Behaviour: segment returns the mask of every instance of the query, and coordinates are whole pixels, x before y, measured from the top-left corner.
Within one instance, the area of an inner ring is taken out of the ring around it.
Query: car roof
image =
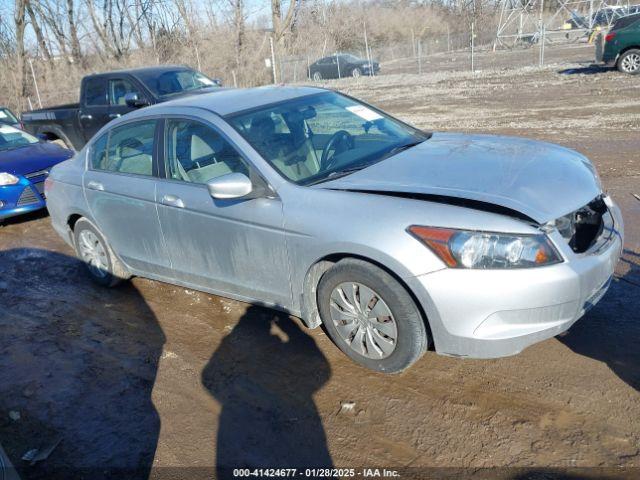
[[[85,78],[90,77],[96,77],[116,74],[130,74],[135,76],[137,74],[148,74],[155,75],[163,73],[167,71],[180,70],[192,70],[191,68],[185,65],[162,65],[160,66],[151,66],[134,68],[128,69],[112,70],[104,72],[98,72],[87,75]]]
[[[222,88],[214,92],[205,94],[185,96],[178,99],[144,108],[142,111],[147,114],[161,110],[165,107],[196,107],[208,110],[221,116],[225,116],[271,104],[329,91],[323,88],[300,86],[283,86],[267,86],[251,88],[233,89]]]

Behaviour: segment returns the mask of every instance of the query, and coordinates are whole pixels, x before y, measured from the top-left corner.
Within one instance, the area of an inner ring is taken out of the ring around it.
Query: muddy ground
[[[514,134],[556,142],[585,152],[598,165],[604,185],[622,207],[627,231],[624,257],[610,290],[603,300],[566,334],[533,346],[513,358],[480,361],[448,358],[429,352],[410,370],[394,377],[375,374],[352,364],[320,330],[304,330],[299,321],[266,309],[138,278],[120,288],[107,290],[91,285],[71,250],[54,233],[45,214],[15,220],[0,230],[0,442],[23,478],[211,478],[217,466],[232,466],[239,461],[277,466],[407,467],[406,475],[417,477],[554,478],[544,467],[573,468],[570,478],[638,478],[640,470],[640,202],[630,194],[640,192],[640,80],[610,71],[583,70],[579,73],[558,73],[581,65],[564,63],[538,69],[393,75],[331,83],[426,129]],[[33,466],[20,459],[25,452],[61,441],[47,460]],[[248,438],[256,448],[241,452],[233,446]],[[426,470],[419,467],[462,467],[466,470]],[[591,50],[584,49],[584,62],[590,61]],[[497,466],[501,470],[477,470]]]

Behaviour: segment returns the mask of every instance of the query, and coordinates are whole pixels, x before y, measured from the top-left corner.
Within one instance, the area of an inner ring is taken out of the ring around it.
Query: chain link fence
[[[338,52],[325,49],[310,49],[304,53],[276,58],[277,83],[298,83],[310,79],[309,68],[320,59],[346,53],[351,54],[367,62],[377,62],[381,65],[378,75],[409,74],[422,74],[452,71],[474,71],[528,67],[540,67],[550,63],[577,62],[587,63],[595,61],[595,48],[586,35],[580,38],[570,37],[565,38],[546,36],[544,30],[527,41],[523,41],[508,48],[496,41],[495,30],[476,31],[471,25],[469,31],[427,36],[404,42],[371,42],[368,51],[364,48],[355,48]],[[336,68],[330,78],[343,78],[351,75],[351,70]]]

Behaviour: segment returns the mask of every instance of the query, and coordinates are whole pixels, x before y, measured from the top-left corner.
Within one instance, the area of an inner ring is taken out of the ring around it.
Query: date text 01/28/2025
[[[398,471],[390,469],[370,468],[355,469],[351,468],[342,469],[332,468],[309,468],[305,469],[287,468],[280,468],[250,469],[233,469],[233,476],[238,478],[245,477],[259,477],[257,478],[270,477],[276,478],[280,477],[325,478],[344,478],[351,477],[374,478],[387,478],[400,477]]]

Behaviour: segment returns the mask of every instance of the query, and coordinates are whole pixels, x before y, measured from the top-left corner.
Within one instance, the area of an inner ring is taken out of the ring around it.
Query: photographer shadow
[[[640,308],[640,255],[625,248],[621,262],[628,265],[628,270],[624,275],[614,278],[608,291],[601,301],[580,320],[563,336],[557,338],[576,353],[605,363],[622,380],[635,390],[640,392],[640,349],[637,344],[640,337],[640,324],[637,319]]]
[[[216,459],[218,478],[232,478],[234,468],[292,468],[331,467],[332,463],[321,419],[312,396],[327,382],[331,374],[330,366],[312,337],[307,335],[289,316],[251,305],[246,311],[230,334],[225,337],[203,371],[202,382],[211,395],[222,405],[217,436]]]

